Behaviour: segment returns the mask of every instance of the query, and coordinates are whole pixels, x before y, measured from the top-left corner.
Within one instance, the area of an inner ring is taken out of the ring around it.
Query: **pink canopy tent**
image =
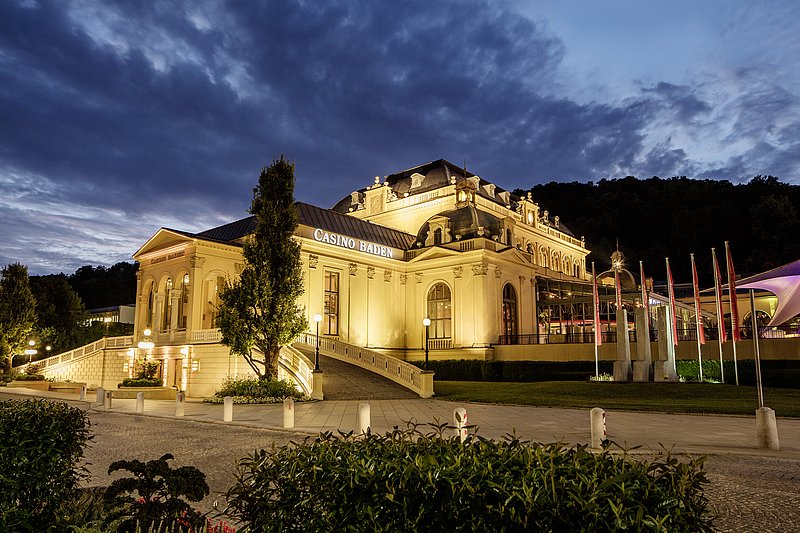
[[[744,279],[736,283],[736,289],[759,289],[771,292],[777,297],[778,304],[774,315],[768,326],[776,326],[782,324],[800,313],[800,259],[793,262],[776,268]]]

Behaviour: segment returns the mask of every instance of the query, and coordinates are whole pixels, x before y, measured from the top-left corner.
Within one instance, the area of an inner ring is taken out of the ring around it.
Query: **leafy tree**
[[[245,265],[239,279],[228,283],[220,295],[220,305],[217,323],[222,333],[222,342],[230,347],[232,354],[242,355],[260,379],[276,379],[280,347],[289,343],[308,326],[302,311],[296,301],[303,291],[299,244],[292,238],[299,219],[294,200],[294,166],[282,156],[268,167],[262,168],[250,210],[256,221],[255,232],[245,241],[243,252]]]
[[[17,263],[4,267],[0,273],[0,362],[3,370],[8,371],[12,365],[13,354],[22,348],[31,333],[35,323],[35,308],[36,302],[30,288],[27,267]]]
[[[66,276],[62,274],[43,276],[30,276],[30,282],[31,290],[36,300],[37,323],[36,328],[41,344],[51,344],[53,354],[60,353],[74,348],[87,342],[86,312],[81,299],[69,283]]]
[[[110,267],[99,266],[95,267],[88,265],[79,268],[67,278],[69,282],[84,302],[87,309],[93,309],[128,304],[135,302],[136,286],[136,279],[135,275],[138,268],[138,263],[119,262]]]

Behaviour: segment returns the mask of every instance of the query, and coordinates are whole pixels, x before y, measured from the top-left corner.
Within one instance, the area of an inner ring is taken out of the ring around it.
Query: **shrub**
[[[87,476],[85,469],[78,466],[84,452],[84,447],[90,439],[88,417],[82,410],[61,403],[42,400],[10,400],[0,402],[0,500],[0,531],[34,530],[44,531],[63,520],[66,512],[65,503],[70,501],[75,494],[79,482]]]
[[[138,359],[135,364],[135,369],[136,377],[139,378],[156,379],[155,376],[159,368],[159,363],[156,361],[150,361],[142,359]]]
[[[139,377],[135,378],[124,378],[122,382],[119,385],[119,387],[159,387],[163,386],[163,382],[161,378],[156,378]]]
[[[548,381],[585,381],[595,374],[595,361],[563,361],[559,362],[543,361],[494,361],[472,360],[439,360],[428,362],[428,369],[434,371],[436,380],[449,381],[527,382]],[[599,365],[601,373],[611,373],[613,369],[613,361],[601,361]],[[413,362],[418,366],[422,366],[423,362]]]
[[[210,492],[203,473],[195,467],[185,466],[173,469],[167,462],[175,458],[170,454],[166,454],[158,459],[144,463],[138,460],[123,460],[112,463],[108,470],[109,474],[121,470],[129,471],[133,476],[114,480],[106,491],[105,498],[107,505],[112,508],[105,520],[106,524],[114,523],[116,527],[115,531],[148,533],[154,531],[186,532],[199,530],[207,525],[206,518],[185,501],[194,502],[202,500]]]
[[[791,388],[800,388],[800,362],[793,360],[762,360],[761,364],[763,385],[768,387]],[[699,363],[696,359],[676,361],[676,368],[679,376],[689,381],[699,381]],[[741,385],[753,386],[756,382],[755,361],[750,359],[738,361],[739,381]],[[719,359],[703,358],[703,376],[705,381],[720,381],[720,370]],[[724,364],[725,382],[731,384],[735,383],[735,372],[733,360],[725,359]]]
[[[25,374],[29,376],[36,375],[40,374],[40,373],[42,369],[42,365],[39,363],[29,363],[27,367],[25,369]]]
[[[220,389],[216,391],[213,397],[205,400],[208,403],[222,403],[225,396],[232,396],[235,403],[278,403],[289,397],[299,400],[303,400],[303,395],[292,382],[284,380],[260,380],[256,378],[239,378],[235,379],[226,379],[222,384]]]
[[[441,432],[424,434],[413,428],[360,438],[325,433],[301,443],[256,452],[240,461],[236,482],[227,492],[229,514],[246,524],[249,531],[616,531],[621,529],[663,531],[712,531],[712,520],[702,486],[708,482],[703,471],[703,458],[680,461],[670,456],[649,462],[611,453],[607,448],[596,454],[581,446],[567,447],[561,444],[531,444],[511,437],[499,442],[470,436],[463,445],[454,438],[442,439]]]
[[[16,381],[45,381],[45,376],[40,374],[28,374],[22,373],[24,374],[16,374],[12,379]]]

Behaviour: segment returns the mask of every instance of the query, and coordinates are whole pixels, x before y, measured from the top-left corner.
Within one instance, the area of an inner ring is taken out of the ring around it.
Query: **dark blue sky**
[[[629,0],[609,2],[357,1],[221,2],[173,1],[7,0],[0,3],[0,265],[19,260],[33,273],[72,272],[79,266],[124,261],[161,226],[197,231],[244,216],[261,167],[282,153],[297,163],[297,199],[326,207],[381,176],[439,158],[447,158],[508,189],[549,181],[596,181],[602,178],[682,175],[744,182],[756,174],[771,174],[797,184],[800,171],[800,3],[725,1],[651,3]]]

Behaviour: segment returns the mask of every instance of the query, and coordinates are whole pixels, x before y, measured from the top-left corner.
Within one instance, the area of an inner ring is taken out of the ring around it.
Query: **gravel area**
[[[300,441],[305,435],[288,432],[188,421],[136,416],[90,410],[94,439],[86,457],[91,476],[89,485],[105,485],[111,480],[106,471],[111,461],[123,458],[149,460],[171,452],[175,457],[174,465],[194,465],[206,473],[212,494],[199,505],[204,510],[211,510],[216,499],[220,509],[225,506],[222,495],[234,479],[236,461],[255,449],[286,444],[291,440]],[[743,532],[783,532],[800,531],[800,460],[728,454],[709,456],[706,462],[707,475],[711,482],[705,491],[718,516],[716,526],[720,531]]]

